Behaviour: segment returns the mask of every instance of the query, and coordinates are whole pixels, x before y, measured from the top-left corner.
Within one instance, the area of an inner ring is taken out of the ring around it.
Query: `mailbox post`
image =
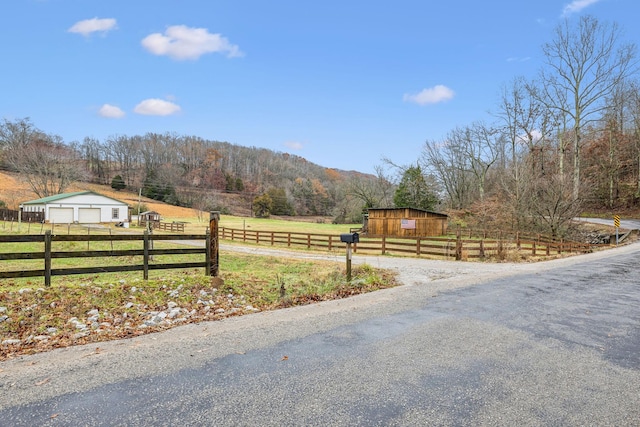
[[[349,233],[347,234],[341,234],[340,236],[341,242],[346,243],[346,263],[347,281],[349,282],[351,281],[352,273],[351,268],[352,252],[351,243],[359,243],[359,233]]]

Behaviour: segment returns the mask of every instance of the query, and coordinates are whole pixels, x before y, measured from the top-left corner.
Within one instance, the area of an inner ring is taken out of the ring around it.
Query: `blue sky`
[[[552,39],[554,28],[565,19],[575,20],[587,13],[607,22],[617,22],[625,32],[624,40],[639,43],[640,27],[634,22],[640,15],[639,0],[500,0],[496,1],[360,0],[324,0],[316,3],[297,0],[5,0],[0,17],[0,35],[4,43],[0,88],[0,118],[11,120],[27,117],[44,132],[60,135],[67,143],[90,137],[103,141],[110,136],[171,132],[292,153],[324,166],[371,172],[384,156],[401,165],[415,162],[426,139],[442,139],[451,129],[479,120],[490,120],[489,111],[496,109],[500,88],[517,76],[533,77],[543,64],[541,45]]]

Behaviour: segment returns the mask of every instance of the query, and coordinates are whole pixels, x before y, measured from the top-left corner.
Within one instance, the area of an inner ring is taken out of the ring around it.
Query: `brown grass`
[[[0,200],[4,201],[9,209],[18,209],[21,203],[39,198],[30,188],[26,181],[18,174],[14,174],[6,172],[0,172]],[[114,198],[124,202],[135,208],[138,203],[138,193],[123,190],[117,191],[108,186],[81,182],[77,182],[70,187],[65,192],[89,191],[93,191],[108,197]],[[188,218],[197,216],[196,211],[188,208],[173,206],[144,197],[140,199],[150,210],[158,211],[163,217],[178,218]]]

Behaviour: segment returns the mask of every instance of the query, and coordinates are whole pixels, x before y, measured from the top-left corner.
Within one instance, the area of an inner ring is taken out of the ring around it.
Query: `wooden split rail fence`
[[[595,245],[563,241],[554,241],[538,239],[518,239],[512,240],[490,239],[465,239],[459,233],[457,237],[390,238],[386,237],[371,238],[360,236],[360,242],[352,245],[353,252],[382,254],[399,253],[416,255],[437,256],[459,260],[470,259],[480,259],[488,257],[504,257],[508,251],[515,251],[533,256],[548,256],[565,253],[587,253],[601,245]],[[302,247],[307,249],[320,248],[329,251],[345,247],[339,236],[320,234],[231,229],[222,226],[219,231],[220,239],[275,246]]]
[[[148,270],[195,268],[204,267],[206,273],[217,276],[219,240],[239,241],[246,243],[291,247],[316,248],[330,251],[345,248],[338,235],[248,230],[242,230],[220,227],[212,220],[210,229],[215,231],[202,235],[154,235],[148,232],[141,234],[89,235],[54,235],[49,231],[36,235],[0,235],[0,243],[19,243],[38,242],[43,243],[43,251],[14,253],[0,252],[0,260],[43,260],[43,269],[11,271],[0,270],[0,278],[45,277],[45,286],[50,286],[52,276],[132,271],[143,271],[144,279],[148,279]],[[489,257],[503,257],[511,251],[538,256],[547,256],[565,253],[582,253],[591,252],[593,248],[607,245],[594,245],[572,242],[518,239],[514,240],[464,239],[458,233],[458,237],[392,238],[373,238],[361,237],[359,242],[352,245],[353,252],[380,254],[407,254],[419,256],[437,256],[455,260],[478,259]],[[53,259],[76,258],[132,257],[141,255],[142,263],[102,266],[55,268],[52,264]],[[52,247],[54,242],[100,242],[111,242],[112,250],[54,251]],[[204,254],[206,260],[199,262],[153,263],[153,255],[187,255]],[[205,241],[204,247],[153,249],[153,241],[195,241]],[[141,249],[113,250],[113,241],[141,241]]]
[[[45,234],[35,235],[0,235],[0,243],[14,243],[37,242],[43,243],[43,250],[35,252],[11,253],[0,253],[0,260],[43,260],[43,268],[35,270],[5,271],[0,271],[0,278],[44,277],[46,287],[51,285],[51,276],[113,272],[142,271],[146,281],[150,270],[196,268],[205,268],[207,272],[213,271],[212,266],[212,258],[216,262],[211,253],[210,235],[153,235],[147,232],[143,234],[89,235],[54,235],[48,230]],[[53,268],[52,259],[77,258],[131,257],[132,256],[142,256],[142,262],[138,264],[129,264],[102,266],[59,268]],[[52,248],[54,242],[100,242],[127,241],[141,241],[141,249],[115,250],[55,251]],[[190,255],[203,253],[205,260],[198,262],[162,263],[152,263],[153,255]],[[153,249],[153,241],[191,241],[201,240],[206,241],[204,247]]]

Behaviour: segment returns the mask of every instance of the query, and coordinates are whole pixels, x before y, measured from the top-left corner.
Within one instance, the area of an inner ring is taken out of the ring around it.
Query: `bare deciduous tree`
[[[35,194],[42,198],[62,193],[74,182],[85,177],[83,163],[77,152],[64,144],[59,136],[35,132],[24,145],[10,149],[7,156],[10,165],[23,176]]]
[[[596,18],[589,16],[582,16],[574,28],[567,20],[557,27],[554,40],[542,46],[548,68],[543,69],[541,73],[541,100],[549,109],[558,111],[562,115],[569,118],[572,130],[573,148],[573,187],[572,196],[575,201],[580,197],[580,154],[582,146],[583,130],[589,123],[599,119],[599,115],[606,106],[605,100],[612,92],[636,67],[636,49],[634,44],[623,44],[620,40],[621,34],[617,25],[600,23]]]

